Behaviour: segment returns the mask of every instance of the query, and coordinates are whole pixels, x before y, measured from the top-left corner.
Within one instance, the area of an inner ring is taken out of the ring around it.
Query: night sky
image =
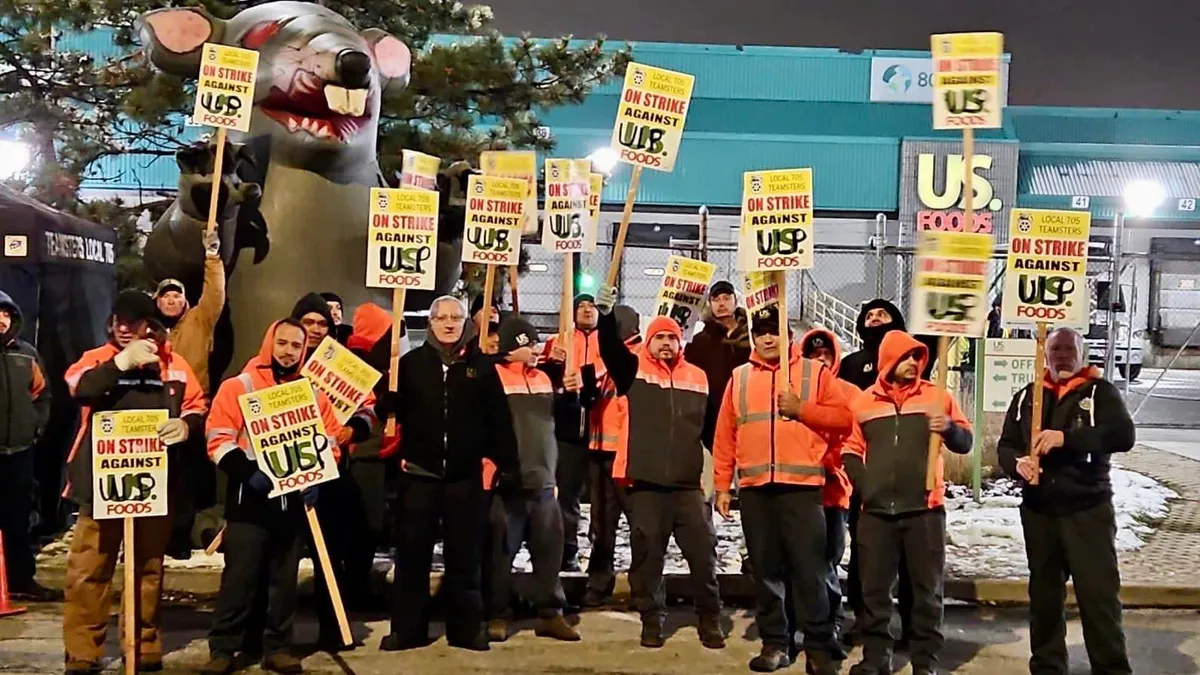
[[[1017,105],[1059,105],[1093,107],[1127,107],[1200,110],[1200,0],[1011,0],[1007,2],[928,0],[561,0],[482,0],[493,8],[497,27],[509,36],[526,32],[542,38],[570,34],[583,38],[602,33],[616,40],[829,47],[857,50],[866,48],[929,49],[930,33],[998,30],[1005,34],[1005,49],[1012,54],[1009,103]]]

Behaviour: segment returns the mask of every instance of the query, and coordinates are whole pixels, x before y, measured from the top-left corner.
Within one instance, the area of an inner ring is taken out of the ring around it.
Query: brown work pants
[[[67,562],[63,632],[67,661],[99,662],[103,655],[111,607],[112,581],[124,534],[122,519],[97,520],[81,515],[76,523]],[[164,555],[171,534],[172,520],[170,516],[137,518],[135,522],[134,560],[139,584],[137,600],[138,610],[138,663],[161,661],[162,647],[158,625]]]

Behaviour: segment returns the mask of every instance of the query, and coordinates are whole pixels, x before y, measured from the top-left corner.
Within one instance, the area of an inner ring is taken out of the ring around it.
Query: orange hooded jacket
[[[300,377],[298,373],[292,378],[283,382],[276,380],[271,367],[275,332],[281,322],[275,321],[266,332],[259,353],[246,363],[240,374],[222,382],[213,400],[207,424],[207,446],[210,459],[224,471],[239,486],[244,483],[259,469],[245,426],[245,421],[237,399],[243,394],[275,386]],[[335,439],[342,429],[326,396],[314,387],[314,392],[321,418],[336,458],[340,460],[340,450]],[[308,355],[306,346],[299,362],[304,362]]]
[[[781,390],[780,363],[767,363],[757,352],[752,352],[749,362],[734,369],[724,394],[717,420],[713,452],[714,486],[717,491],[729,492],[736,468],[740,488],[746,488],[777,484],[823,487],[826,482],[827,434],[844,434],[849,431],[852,420],[847,403],[831,372],[816,360],[802,358],[798,345],[790,345],[788,361],[791,390],[797,392],[801,401],[801,420],[791,420],[780,415],[777,406],[777,393]]]
[[[896,330],[888,333],[880,344],[877,382],[854,401],[851,407],[856,419],[843,445],[843,457],[850,475],[856,478],[855,488],[861,495],[864,511],[893,515],[937,508],[945,504],[944,463],[940,452],[937,459],[935,486],[932,491],[924,490],[929,438],[929,414],[934,412],[944,414],[952,426],[942,434],[944,447],[962,455],[971,449],[971,426],[952,395],[938,390],[934,384],[919,377],[929,359],[927,347],[907,333]],[[904,357],[913,352],[918,354],[918,378],[909,384],[902,386],[890,381],[893,372]]]
[[[849,509],[852,487],[842,459],[842,444],[851,429],[847,428],[843,433],[824,432],[830,450],[826,455],[826,480],[823,496],[823,506],[844,509]],[[806,351],[812,337],[822,336],[831,346],[834,362],[830,370],[834,378],[834,386],[838,388],[846,403],[848,411],[855,400],[862,394],[862,390],[850,382],[838,377],[842,354],[840,343],[832,332],[824,329],[812,329],[803,336],[800,342],[802,351]]]

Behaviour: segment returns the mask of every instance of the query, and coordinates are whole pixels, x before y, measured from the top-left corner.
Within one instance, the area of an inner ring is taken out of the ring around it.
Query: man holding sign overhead
[[[256,595],[265,594],[268,599],[265,630],[261,640],[264,648],[263,668],[282,673],[301,673],[301,663],[290,652],[295,611],[298,560],[305,505],[315,505],[319,493],[315,483],[335,478],[339,452],[335,438],[341,428],[326,397],[301,379],[300,370],[308,353],[305,328],[295,319],[282,319],[268,328],[259,354],[248,361],[240,374],[224,381],[214,398],[207,428],[209,457],[228,477],[225,505],[226,528],[224,538],[225,563],[214,618],[209,634],[210,661],[201,669],[203,673],[222,674],[232,672],[235,653],[259,638],[247,634]],[[274,400],[270,394],[293,382],[299,393],[289,393],[286,400]],[[263,454],[269,452],[275,461],[264,464]]]

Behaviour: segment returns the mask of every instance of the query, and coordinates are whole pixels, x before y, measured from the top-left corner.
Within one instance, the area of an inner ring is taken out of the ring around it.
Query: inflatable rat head
[[[204,43],[211,42],[258,51],[259,61],[251,128],[247,138],[269,137],[271,162],[281,162],[338,179],[338,174],[368,162],[373,168],[381,97],[403,91],[409,80],[411,52],[402,41],[375,27],[359,31],[340,15],[315,3],[283,1],[249,7],[228,20],[216,19],[200,8],[168,8],[147,12],[139,18],[137,28],[151,62],[161,70],[184,77],[197,77]]]

